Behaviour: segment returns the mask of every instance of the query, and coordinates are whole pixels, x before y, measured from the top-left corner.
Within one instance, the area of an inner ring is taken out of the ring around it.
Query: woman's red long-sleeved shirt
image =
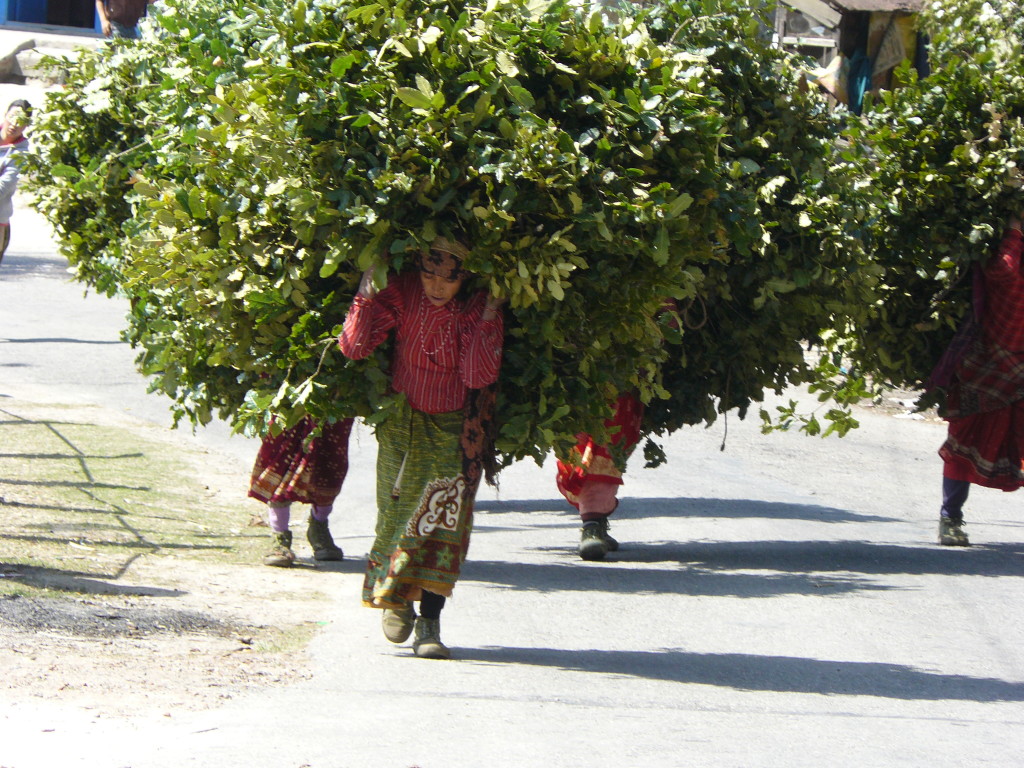
[[[352,360],[366,358],[395,328],[396,344],[392,370],[392,389],[405,394],[412,408],[429,413],[441,413],[459,410],[464,406],[467,390],[480,388],[496,382],[500,368],[503,337],[503,320],[500,313],[490,320],[483,320],[486,298],[482,291],[465,300],[454,298],[441,307],[434,307],[425,295],[418,272],[406,272],[394,278],[385,289],[371,299],[357,296],[349,310],[339,340],[341,351]]]

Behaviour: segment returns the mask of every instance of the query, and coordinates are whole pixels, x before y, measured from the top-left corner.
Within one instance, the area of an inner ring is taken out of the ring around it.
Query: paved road
[[[359,560],[323,576],[332,605],[313,647],[314,677],[303,684],[239,696],[214,711],[118,720],[97,712],[25,701],[0,713],[0,765],[15,768],[345,767],[500,768],[735,766],[1020,766],[1024,737],[1024,535],[1019,496],[981,491],[971,501],[968,531],[978,546],[955,552],[934,545],[942,425],[865,413],[862,430],[842,440],[819,441],[794,434],[758,435],[756,423],[730,418],[726,451],[719,451],[724,425],[684,431],[667,441],[668,466],[648,471],[634,460],[613,529],[624,548],[606,563],[583,563],[575,557],[576,523],[554,491],[551,466],[517,465],[503,474],[500,492],[485,489],[465,577],[444,615],[444,637],[456,649],[453,662],[418,661],[380,637],[377,613],[358,606]],[[42,223],[23,210],[17,212],[12,249],[0,270],[0,394],[49,401],[99,403],[167,424],[166,409],[131,368],[132,352],[116,340],[124,306],[68,284]],[[347,553],[366,552],[372,525],[373,439],[359,432],[337,526]],[[205,431],[198,438],[246,471],[253,444]]]

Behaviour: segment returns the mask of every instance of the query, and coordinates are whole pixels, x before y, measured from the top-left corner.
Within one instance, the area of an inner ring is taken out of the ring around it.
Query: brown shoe
[[[327,520],[318,520],[311,514],[308,521],[307,538],[312,549],[314,559],[318,561],[342,561],[344,556],[342,549],[336,545],[330,532]]]
[[[272,550],[264,557],[263,562],[264,565],[275,567],[290,567],[294,564],[296,557],[291,548],[292,540],[292,534],[290,530],[285,532],[273,532],[273,536],[275,544]]]
[[[383,609],[382,614],[382,627],[384,635],[390,642],[398,644],[404,643],[409,638],[413,631],[416,614],[411,604],[404,609]]]
[[[435,659],[450,659],[450,650],[443,643],[440,638],[440,619],[426,619],[422,617],[418,617],[415,622],[415,636],[413,646],[414,653],[418,658]]]

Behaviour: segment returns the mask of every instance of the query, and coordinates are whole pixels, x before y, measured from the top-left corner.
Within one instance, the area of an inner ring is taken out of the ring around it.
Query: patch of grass
[[[263,630],[253,644],[253,648],[256,652],[281,654],[304,650],[317,632],[317,624],[310,622],[282,628],[269,628]]]
[[[0,408],[0,531],[0,594],[46,593],[52,586],[37,577],[47,571],[63,573],[88,592],[93,581],[119,580],[138,559],[168,555],[227,563],[253,563],[266,545],[266,528],[249,527],[252,510],[241,493],[236,501],[208,487],[201,478],[210,477],[210,455],[170,436],[166,430],[141,424],[113,424],[103,409],[43,405],[5,400]]]

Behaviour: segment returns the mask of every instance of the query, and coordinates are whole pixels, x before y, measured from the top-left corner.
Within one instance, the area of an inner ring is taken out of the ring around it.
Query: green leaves
[[[660,434],[760,400],[765,392],[820,375],[806,363],[800,346],[852,313],[847,302],[861,301],[864,258],[857,228],[836,191],[857,177],[836,155],[837,121],[802,84],[790,58],[764,44],[746,5],[681,3],[612,20],[562,4],[433,0],[285,2],[281,0],[166,0],[152,18],[160,31],[153,39],[85,54],[68,71],[68,89],[51,95],[35,131],[37,196],[82,280],[133,299],[126,336],[140,351],[139,364],[182,417],[200,423],[218,414],[251,434],[304,416],[382,418],[390,406],[387,351],[359,363],[342,359],[333,342],[363,270],[374,264],[381,284],[438,234],[460,239],[472,249],[465,265],[476,273],[473,286],[508,299],[505,359],[501,382],[499,445],[508,460],[566,450],[580,430],[602,435],[611,404],[620,392],[635,391],[648,405],[646,431]]]
[[[891,382],[902,387],[918,387],[926,380],[971,305],[971,265],[987,258],[997,243],[1007,217],[1020,214],[1024,201],[1014,180],[1024,154],[1024,57],[1020,44],[1024,21],[1017,2],[944,1],[933,3],[921,19],[932,36],[930,76],[922,81],[906,66],[896,73],[904,87],[882,95],[849,130],[850,156],[863,169],[864,186],[846,197],[871,214],[865,217],[865,241],[872,252],[879,281],[874,301],[864,303],[851,322],[850,339],[844,350],[857,368],[880,382]],[[874,196],[864,204],[863,190],[870,187]]]
[[[424,81],[420,88],[400,87],[396,89],[396,94],[405,104],[416,109],[427,111],[431,109],[438,109],[443,108],[444,104],[443,97],[438,99],[439,94],[435,94],[428,90],[421,90],[425,87],[429,88]]]

